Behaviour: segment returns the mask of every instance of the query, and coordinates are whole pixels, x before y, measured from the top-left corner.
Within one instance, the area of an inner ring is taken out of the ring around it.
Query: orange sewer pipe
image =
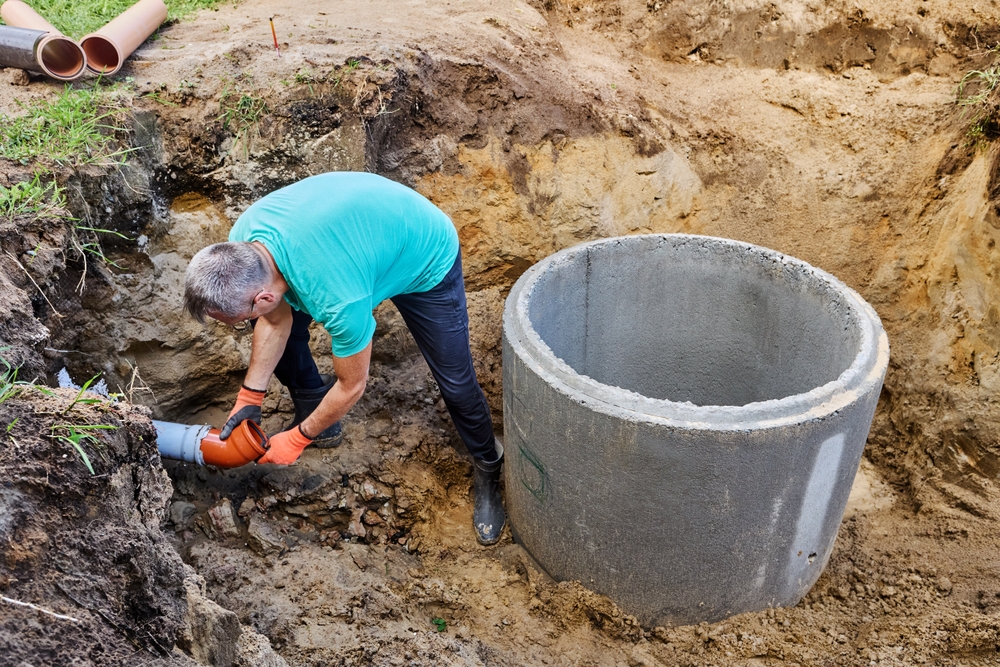
[[[42,31],[48,34],[37,47],[36,56],[38,64],[45,74],[60,80],[69,81],[81,77],[87,64],[85,53],[80,44],[65,36],[36,12],[28,5],[20,0],[6,0],[0,7],[0,16],[8,26]]]
[[[256,423],[250,420],[243,421],[232,433],[228,439],[224,441],[219,438],[220,431],[207,425],[189,425],[153,420],[157,435],[157,446],[161,457],[205,465],[210,465],[225,468],[238,467],[257,460],[267,451],[267,437]]]
[[[99,74],[110,75],[116,73],[125,61],[167,18],[167,8],[162,0],[140,0],[138,2],[99,30],[82,38],[81,45],[86,55],[88,69]]]

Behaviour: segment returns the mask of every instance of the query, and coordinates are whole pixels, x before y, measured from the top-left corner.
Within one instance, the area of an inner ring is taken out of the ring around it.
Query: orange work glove
[[[237,426],[248,418],[260,425],[262,418],[261,407],[266,391],[251,389],[243,385],[239,391],[235,405],[229,415],[228,419],[219,436],[221,440],[226,440]]]
[[[265,455],[258,459],[257,464],[271,463],[281,465],[288,465],[294,463],[300,456],[302,452],[313,440],[303,434],[299,426],[290,430],[278,433],[269,439],[269,447]]]

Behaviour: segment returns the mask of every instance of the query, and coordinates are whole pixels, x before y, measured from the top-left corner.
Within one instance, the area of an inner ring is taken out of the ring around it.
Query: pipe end
[[[79,78],[84,72],[88,63],[85,52],[78,43],[67,37],[50,33],[47,37],[43,38],[36,49],[36,58],[39,65],[46,74],[59,80],[70,81]]]
[[[125,59],[121,51],[115,43],[102,35],[95,33],[86,36],[81,40],[80,45],[87,61],[87,69],[97,74],[104,75],[111,75],[119,71]]]
[[[202,440],[200,446],[200,453],[203,458],[204,464],[225,468],[238,467],[257,460],[266,453],[267,437],[256,423],[250,420],[245,420],[232,432],[228,439],[223,441],[219,437],[220,430],[212,429]]]

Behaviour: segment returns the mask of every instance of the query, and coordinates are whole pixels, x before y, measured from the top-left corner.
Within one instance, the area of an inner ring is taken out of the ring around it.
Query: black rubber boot
[[[500,457],[496,462],[486,463],[477,459],[473,459],[474,482],[474,497],[473,524],[477,539],[482,545],[491,545],[496,543],[500,538],[506,522],[506,517],[502,502],[500,487],[500,478],[503,461],[503,450],[498,441],[497,446]]]
[[[286,430],[294,428],[303,421],[313,412],[333,386],[336,379],[329,375],[320,375],[325,384],[318,389],[300,390],[288,389],[294,406],[294,417],[293,421]],[[341,425],[338,421],[323,431],[312,441],[312,445],[319,448],[332,448],[340,445],[343,438]]]

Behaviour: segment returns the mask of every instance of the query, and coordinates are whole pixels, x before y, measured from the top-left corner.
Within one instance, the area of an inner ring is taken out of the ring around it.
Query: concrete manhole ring
[[[507,503],[512,524],[524,547],[557,579],[576,579],[611,598],[646,625],[713,621],[742,612],[795,604],[815,582],[828,559],[863,450],[888,363],[889,343],[876,312],[855,292],[834,277],[799,260],[759,246],[714,237],[670,234],[621,237],[585,243],[559,252],[534,265],[516,282],[505,305],[503,333]]]

